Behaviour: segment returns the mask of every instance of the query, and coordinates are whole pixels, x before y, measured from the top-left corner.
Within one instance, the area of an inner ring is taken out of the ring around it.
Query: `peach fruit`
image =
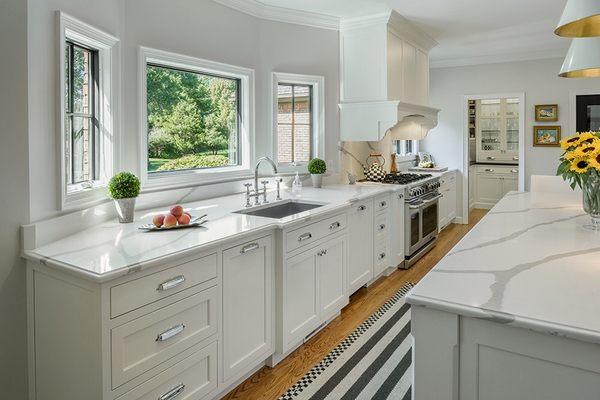
[[[175,205],[171,208],[170,212],[172,215],[178,218],[182,215],[184,211],[182,206],[180,205]]]
[[[152,221],[154,225],[158,228],[162,227],[163,223],[164,225],[165,215],[161,214],[159,214],[154,216]]]
[[[191,219],[189,215],[184,213],[178,219],[178,223],[181,225],[187,225],[189,224]]]
[[[164,219],[164,227],[169,228],[173,227],[177,225],[177,219],[174,215],[170,214],[167,214]]]

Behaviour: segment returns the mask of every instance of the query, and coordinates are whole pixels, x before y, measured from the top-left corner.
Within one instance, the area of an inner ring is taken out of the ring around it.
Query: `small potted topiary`
[[[118,215],[118,219],[120,223],[129,223],[133,222],[134,216],[135,201],[140,192],[140,181],[135,175],[129,172],[120,172],[113,176],[110,181],[108,187],[110,197],[114,199]]]
[[[327,169],[326,164],[324,160],[317,158],[315,158],[309,161],[308,170],[311,175],[312,183],[313,187],[318,188],[322,188],[322,178]]]

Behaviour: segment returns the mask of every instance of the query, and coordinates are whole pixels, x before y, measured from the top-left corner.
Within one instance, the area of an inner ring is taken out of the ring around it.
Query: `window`
[[[323,123],[324,114],[323,101],[323,89],[324,81],[323,77],[292,74],[273,73],[273,121],[274,155],[279,165],[293,169],[305,169],[309,160],[315,157],[323,157],[323,136],[324,132]]]
[[[65,108],[66,114],[65,129],[65,148],[66,180],[70,190],[77,190],[79,186],[91,188],[98,176],[97,171],[98,129],[97,111],[98,99],[98,52],[67,40],[65,47]]]
[[[240,120],[239,109],[240,79],[223,77],[157,65],[147,64],[146,71],[147,81],[148,173],[158,173],[168,171],[215,168],[239,165],[239,132]]]
[[[279,83],[277,91],[278,106],[277,121],[277,135],[278,147],[277,160],[281,165],[286,163],[296,165],[302,163],[307,163],[312,157],[312,86],[283,83]]]
[[[117,65],[115,47],[119,41],[114,37],[59,11],[57,17],[60,27],[59,66],[60,76],[60,120],[61,166],[61,209],[66,210],[86,207],[106,199],[106,185],[115,168],[114,158],[116,137],[113,127],[116,126],[112,110],[117,102],[112,93],[120,92],[113,81],[113,65]]]
[[[253,156],[252,124],[253,94],[253,71],[243,68],[143,47],[140,49],[141,105],[141,156],[142,183],[145,187],[162,188],[177,187],[182,185],[212,183],[230,177],[234,178],[246,176],[250,173],[250,161]]]
[[[396,140],[396,153],[401,156],[404,157],[415,156],[418,151],[418,141],[414,140]]]

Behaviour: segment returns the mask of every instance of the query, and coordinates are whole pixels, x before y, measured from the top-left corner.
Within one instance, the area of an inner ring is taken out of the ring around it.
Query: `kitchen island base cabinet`
[[[222,369],[221,378],[226,384],[235,380],[242,376],[273,353],[273,341],[274,283],[274,248],[272,235],[253,240],[223,251],[223,312]]]
[[[374,233],[372,228],[374,223],[373,203],[373,199],[369,199],[363,201],[354,203],[348,214],[348,222],[349,260],[348,266],[349,284],[349,294],[353,293],[373,280],[374,276],[373,271],[373,249]]]
[[[557,336],[552,332],[538,332],[478,318],[466,317],[421,306],[413,306],[411,323],[414,340],[414,400],[474,400],[478,399],[495,400],[515,399],[542,400],[597,400],[600,392],[600,345]]]

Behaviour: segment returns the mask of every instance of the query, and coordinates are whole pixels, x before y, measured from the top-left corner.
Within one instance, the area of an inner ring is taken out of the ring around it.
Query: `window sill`
[[[152,192],[196,186],[201,186],[236,181],[253,177],[253,171],[246,167],[241,166],[239,167],[219,168],[200,170],[192,170],[176,171],[156,173],[147,173],[143,183],[142,192]]]
[[[79,210],[100,204],[109,200],[106,185],[98,183],[91,188],[68,192],[61,206],[61,211],[75,211]]]

